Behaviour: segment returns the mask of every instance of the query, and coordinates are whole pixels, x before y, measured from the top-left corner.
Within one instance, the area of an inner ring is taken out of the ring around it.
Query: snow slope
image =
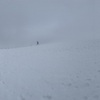
[[[0,52],[0,100],[100,100],[100,48],[100,40],[86,40],[84,41],[69,42],[63,41],[57,42],[49,44],[46,44],[42,45],[42,44],[35,46],[26,47],[10,49],[1,49]]]
[[[100,42],[100,0],[0,0],[0,100],[100,100]],[[40,45],[36,45],[36,41],[40,41]]]

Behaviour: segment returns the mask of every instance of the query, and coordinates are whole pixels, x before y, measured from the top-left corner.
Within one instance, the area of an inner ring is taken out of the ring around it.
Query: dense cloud
[[[59,37],[67,37],[88,36],[98,36],[99,30],[100,32],[99,25],[100,27],[100,22],[99,17],[100,19],[99,11],[100,7],[99,6],[100,2],[97,0],[53,0],[1,0],[0,3],[0,42],[3,43],[8,43],[14,41],[20,41],[19,43],[25,42],[25,41],[29,42],[33,40],[34,41],[41,39],[45,41],[45,39],[50,40],[54,39],[58,36]]]

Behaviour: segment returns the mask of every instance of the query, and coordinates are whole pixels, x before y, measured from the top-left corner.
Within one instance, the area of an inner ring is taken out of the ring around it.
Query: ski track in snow
[[[70,44],[71,43],[64,42],[54,43],[42,45],[11,49],[1,49],[0,52],[0,99],[3,100],[99,100],[100,98],[100,82],[99,78],[100,74],[100,67],[99,69],[100,63],[100,42],[98,41],[88,41],[84,42],[78,42]]]

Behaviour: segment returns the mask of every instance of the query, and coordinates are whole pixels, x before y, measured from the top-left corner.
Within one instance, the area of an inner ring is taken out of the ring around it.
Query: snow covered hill
[[[100,98],[100,41],[98,40],[90,40],[86,41],[68,42],[65,41],[48,44],[26,47],[21,48],[5,49],[1,49],[0,52],[0,100],[99,100]]]
[[[0,100],[100,100],[100,1],[98,0],[0,0]],[[35,45],[37,41],[39,41],[39,45]]]

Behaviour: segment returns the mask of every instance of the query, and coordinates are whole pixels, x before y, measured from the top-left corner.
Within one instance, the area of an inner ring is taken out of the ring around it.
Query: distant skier
[[[37,41],[37,45],[39,45],[39,41]]]

